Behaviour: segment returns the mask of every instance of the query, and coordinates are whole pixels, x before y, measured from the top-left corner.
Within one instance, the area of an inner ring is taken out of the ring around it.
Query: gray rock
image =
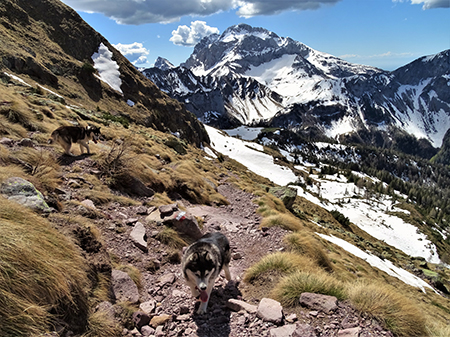
[[[159,207],[159,211],[161,215],[161,217],[164,217],[172,215],[173,213],[174,212],[178,210],[178,206],[175,202],[174,204],[164,205],[163,205]]]
[[[156,330],[151,327],[147,325],[141,328],[141,333],[142,335],[148,337],[146,336],[150,336],[154,334]]]
[[[269,193],[270,193],[278,198],[282,200],[283,203],[287,209],[290,209],[294,203],[297,195],[297,190],[294,189],[289,187],[277,186],[279,187],[273,187],[269,189]]]
[[[126,302],[137,303],[139,300],[139,292],[137,287],[133,280],[132,280],[128,274],[122,271],[113,269],[111,275],[111,281],[112,291],[115,298],[118,302]]]
[[[191,214],[184,211],[176,211],[171,215],[163,218],[163,224],[169,227],[173,228],[180,233],[188,236],[195,240],[200,239],[203,235],[198,225],[196,218]]]
[[[34,147],[34,143],[31,139],[27,138],[22,138],[24,139],[21,139],[18,143],[19,146],[28,147]]]
[[[353,328],[346,329],[342,330],[339,330],[337,336],[340,337],[357,337],[361,334],[359,333],[363,330],[359,327],[355,327]]]
[[[147,314],[150,314],[155,310],[156,306],[156,301],[154,300],[150,300],[145,302],[144,302],[140,304],[139,308],[144,312]]]
[[[294,332],[292,333],[292,337],[317,337],[317,335],[315,332],[313,327],[308,324],[298,324]]]
[[[42,193],[37,190],[33,184],[19,177],[12,177],[7,179],[1,184],[0,189],[0,193],[6,196],[10,200],[14,201],[25,206],[37,211],[47,213],[51,212],[51,209],[45,201]]]
[[[297,321],[297,315],[295,314],[290,314],[289,316],[285,317],[285,320],[290,323],[292,323],[296,321]]]
[[[14,145],[14,141],[13,140],[9,138],[4,137],[0,139],[0,144],[3,145],[8,146],[12,146]]]
[[[138,312],[134,312],[132,316],[132,320],[135,326],[138,330],[141,330],[142,327],[149,324],[151,319],[151,317],[144,312],[142,311],[136,311]]]
[[[296,329],[296,325],[294,324],[289,324],[291,325],[286,325],[276,328],[271,329],[269,332],[269,336],[272,337],[291,337],[293,333]]]
[[[130,237],[132,241],[135,245],[137,247],[143,251],[146,252],[148,251],[148,247],[146,239],[146,231],[145,227],[142,223],[138,222],[137,222],[134,227],[130,234]]]
[[[242,310],[244,310],[249,313],[256,313],[258,309],[258,307],[254,305],[252,305],[243,301],[235,299],[229,299],[227,303],[227,307],[234,311],[238,312]]]
[[[135,210],[136,214],[142,215],[146,215],[148,211],[148,208],[144,206],[138,206]]]
[[[103,301],[96,306],[95,311],[96,312],[103,312],[110,320],[114,320],[115,316],[115,312],[113,304],[107,301]]]
[[[280,303],[272,299],[267,298],[263,298],[260,302],[257,309],[257,316],[264,321],[273,323],[278,325],[282,323],[283,318],[282,307]]]
[[[300,297],[300,304],[310,309],[315,310],[321,311],[327,313],[337,310],[337,298],[333,296],[311,293],[302,293]]]
[[[82,201],[81,204],[86,207],[96,210],[97,209],[95,205],[92,200],[88,199],[86,199]]]
[[[167,274],[166,274],[160,277],[158,280],[159,285],[162,287],[167,284],[171,284],[175,281],[176,277],[175,274],[171,273]]]
[[[139,219],[137,218],[130,218],[126,219],[122,222],[126,225],[131,226],[135,224],[137,222],[138,222]]]

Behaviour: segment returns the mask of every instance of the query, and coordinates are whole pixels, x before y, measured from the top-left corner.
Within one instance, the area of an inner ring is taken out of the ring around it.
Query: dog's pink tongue
[[[200,298],[202,302],[206,302],[208,299],[208,295],[206,291],[200,291]]]

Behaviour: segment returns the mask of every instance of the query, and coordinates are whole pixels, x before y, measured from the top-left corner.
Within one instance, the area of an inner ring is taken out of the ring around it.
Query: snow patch
[[[240,126],[240,127],[233,129],[227,129],[222,131],[224,131],[230,136],[237,137],[244,140],[248,140],[250,141],[256,139],[258,135],[261,131],[264,128],[260,127],[256,127]]]
[[[346,241],[336,237],[323,234],[315,233],[324,239],[333,243],[339,246],[348,252],[364,260],[372,266],[381,270],[392,276],[397,278],[405,283],[417,288],[421,289],[425,294],[426,292],[425,288],[428,288],[434,291],[434,289],[424,281],[416,276],[401,268],[395,266],[392,262],[387,260],[383,260],[369,253],[363,251],[355,246],[351,244]]]
[[[94,68],[98,71],[99,75],[98,78],[109,85],[113,89],[123,94],[121,87],[122,82],[120,76],[119,66],[116,61],[112,60],[113,53],[102,43],[101,43],[97,52],[92,55],[92,59],[94,62]]]
[[[241,140],[227,135],[221,131],[206,125],[204,125],[210,137],[212,147],[217,151],[239,162],[255,173],[270,180],[279,185],[284,186],[290,182],[295,181],[297,178],[293,172],[288,168],[275,164],[272,156],[258,151],[264,149],[261,145]],[[255,149],[256,146],[258,150]]]

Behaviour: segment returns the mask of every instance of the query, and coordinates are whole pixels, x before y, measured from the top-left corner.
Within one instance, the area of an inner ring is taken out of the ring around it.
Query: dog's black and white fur
[[[90,151],[88,143],[92,140],[96,144],[100,136],[100,127],[90,126],[85,127],[79,126],[62,126],[52,132],[51,137],[48,141],[49,145],[54,142],[59,144],[64,150],[65,154],[70,156],[74,156],[70,151],[71,147],[73,143],[78,143],[80,146],[81,155],[84,153],[84,147],[90,155]]]
[[[194,297],[200,298],[201,303],[198,309],[197,313],[201,314],[206,313],[210,295],[216,279],[219,275],[221,270],[224,270],[226,279],[230,282],[231,278],[229,269],[229,265],[231,258],[230,245],[228,240],[222,233],[216,232],[206,234],[196,242],[189,246],[184,253],[182,261],[182,271],[187,283],[190,287]]]

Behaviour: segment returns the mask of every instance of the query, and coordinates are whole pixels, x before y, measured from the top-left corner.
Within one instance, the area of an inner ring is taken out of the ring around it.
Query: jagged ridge
[[[398,130],[426,140],[435,147],[439,147],[445,132],[450,126],[448,113],[450,109],[448,83],[450,73],[449,50],[433,56],[422,58],[392,72],[366,66],[352,64],[331,55],[319,52],[289,38],[283,38],[264,29],[241,24],[227,29],[223,34],[206,37],[197,45],[188,60],[179,67],[161,72],[153,68],[143,71],[147,76],[172,97],[186,103],[188,108],[208,124],[223,127],[239,124],[262,124],[286,128],[299,132],[305,132],[312,128],[320,135],[344,141],[354,141],[381,146]],[[203,99],[208,94],[208,100]]]

